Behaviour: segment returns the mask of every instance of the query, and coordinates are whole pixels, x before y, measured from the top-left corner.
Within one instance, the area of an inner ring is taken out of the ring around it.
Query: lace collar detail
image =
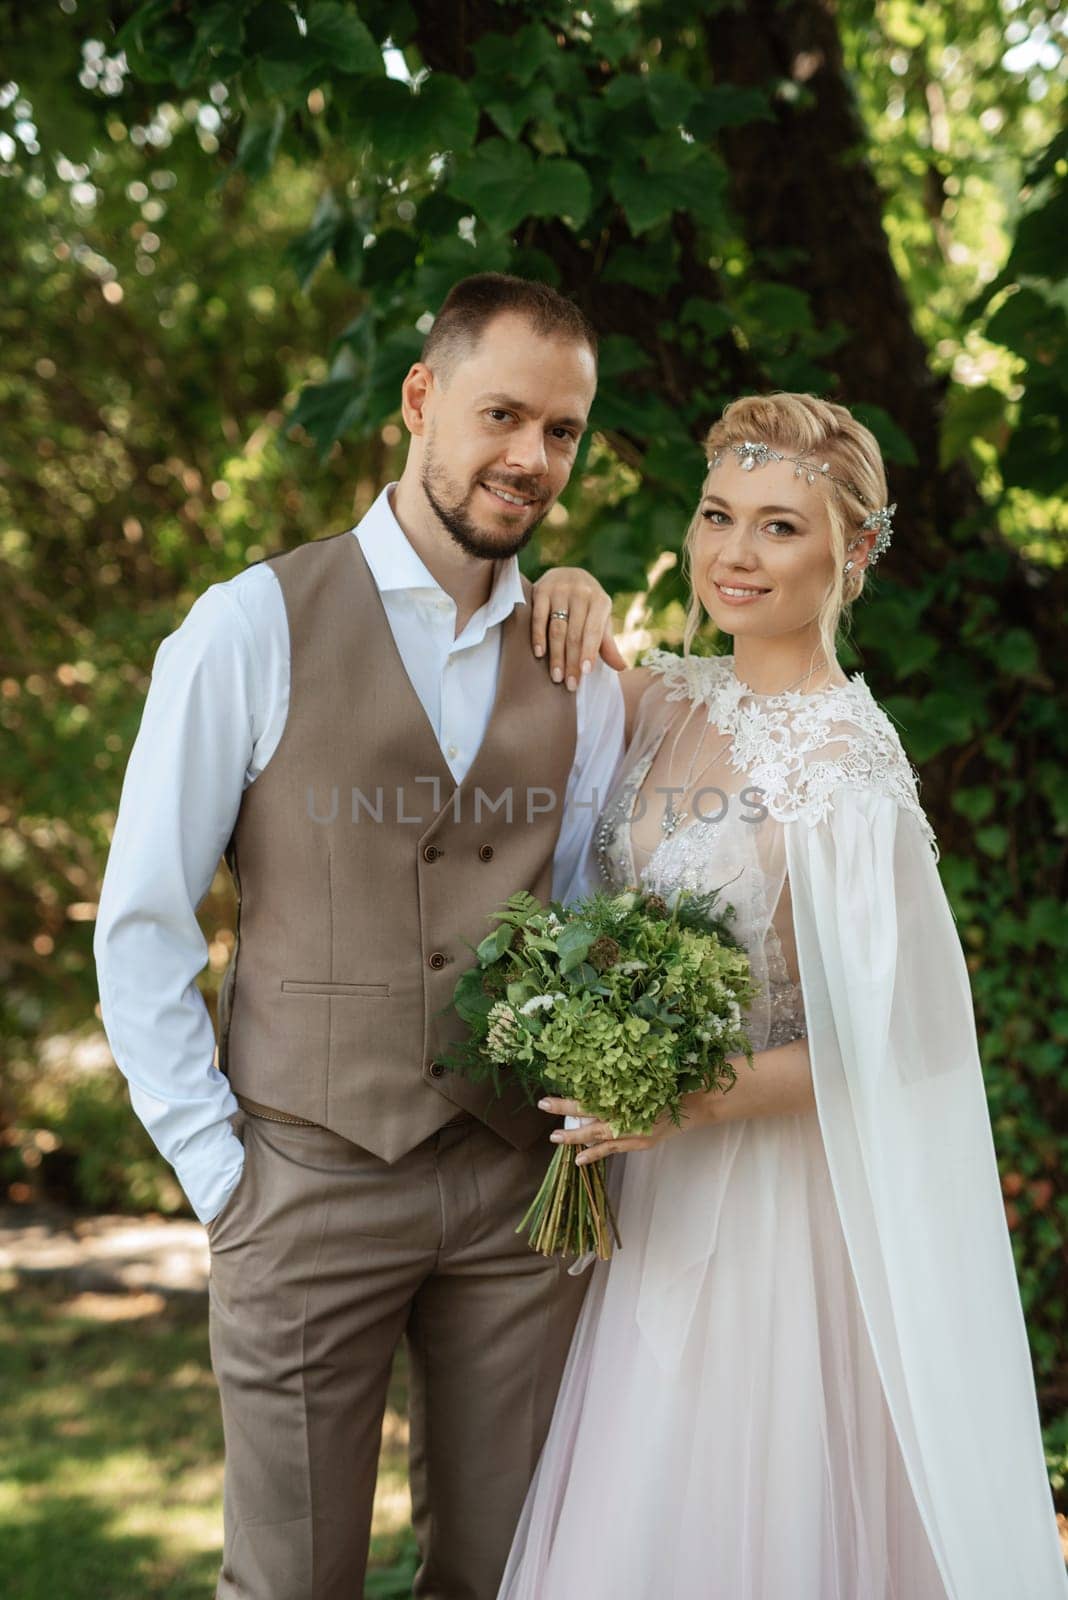
[[[834,792],[843,788],[872,790],[889,796],[916,817],[937,857],[935,836],[918,798],[918,777],[905,754],[893,723],[874,699],[860,673],[845,683],[810,692],[756,693],[736,676],[732,656],[682,658],[662,649],[649,652],[643,662],[664,684],[667,701],[691,700],[708,706],[708,720],[732,739],[729,758],[735,771],[747,773],[771,815],[780,821],[822,822],[831,812]]]

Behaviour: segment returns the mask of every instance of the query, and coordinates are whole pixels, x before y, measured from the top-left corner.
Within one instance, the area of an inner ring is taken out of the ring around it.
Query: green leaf
[[[711,226],[721,226],[727,221],[724,200],[726,181],[724,168],[709,151],[666,137],[655,143],[640,161],[625,159],[613,167],[609,182],[610,191],[622,208],[633,233],[640,234],[669,219],[676,210],[687,211],[698,221]]]
[[[365,425],[369,428],[379,427],[399,411],[401,385],[410,367],[419,357],[425,337],[417,329],[404,327],[391,332],[377,347],[367,382],[364,412]]]
[[[977,847],[985,854],[997,859],[1002,858],[1006,853],[1009,841],[1008,829],[999,824],[993,824],[977,830],[974,836]]]
[[[621,244],[611,252],[602,271],[601,278],[604,283],[627,283],[650,294],[661,294],[674,284],[676,278],[677,247],[674,240],[666,233],[654,239],[643,240],[641,245]]]
[[[1006,630],[997,641],[996,658],[1003,670],[1008,673],[1027,675],[1036,673],[1040,667],[1038,647],[1033,635],[1024,629],[1019,627]]]
[[[477,126],[478,109],[467,86],[458,79],[445,74],[431,74],[418,91],[387,76],[364,84],[352,112],[352,121],[375,154],[384,163],[404,163],[435,152],[464,152],[471,146]]]
[[[370,31],[355,13],[335,0],[316,0],[307,10],[307,38],[322,63],[343,74],[374,74],[385,70],[381,51]]]
[[[551,89],[546,83],[533,84],[524,92],[517,95],[487,99],[484,103],[484,109],[507,139],[516,140],[528,122],[534,117],[551,123],[555,121],[555,102]]]
[[[600,341],[598,367],[601,381],[638,371],[649,366],[648,357],[639,343],[629,335],[613,334],[606,336]]]
[[[710,338],[717,339],[730,332],[734,325],[735,318],[731,311],[721,302],[715,302],[691,297],[684,304],[680,313],[680,324],[684,326],[694,326]]]
[[[479,144],[471,158],[459,168],[449,187],[451,193],[468,202],[490,227],[502,232],[510,231],[528,216],[565,217],[577,225],[584,221],[592,201],[589,179],[577,163],[554,157],[535,160],[526,146],[510,144],[494,137]]]
[[[614,77],[609,83],[604,95],[605,102],[615,109],[625,109],[640,101],[647,106],[653,123],[662,130],[674,129],[687,122],[688,115],[700,98],[700,90],[679,74],[669,69],[655,69],[638,76],[621,74]]]
[[[959,789],[954,793],[952,803],[955,810],[970,821],[977,823],[983,821],[991,812],[995,803],[994,789],[988,785],[981,785],[966,789]]]
[[[850,408],[854,417],[868,427],[875,437],[886,460],[910,466],[918,465],[918,457],[910,439],[883,408],[869,403],[854,403]]]
[[[724,128],[744,125],[758,120],[775,121],[768,95],[760,90],[727,84],[710,88],[683,119],[696,140],[702,142],[709,141]]]
[[[1007,427],[1008,398],[1002,391],[989,384],[971,385],[952,384],[949,389],[944,407],[939,459],[941,468],[946,469],[959,459],[971,455],[971,447],[976,437],[988,440],[999,448],[1003,445]]]
[[[524,89],[543,71],[553,72],[563,54],[551,33],[538,23],[531,23],[514,34],[485,34],[474,43],[473,52],[480,79],[487,79],[492,85],[508,78]],[[483,91],[488,85],[480,84]]]
[[[806,292],[788,284],[767,282],[751,282],[739,296],[738,304],[741,314],[779,339],[808,330],[812,325],[811,300]]]
[[[265,177],[273,164],[285,124],[285,110],[280,104],[272,107],[259,107],[249,113],[243,123],[233,170],[244,170],[253,180]]]
[[[310,228],[287,246],[286,255],[295,267],[302,290],[306,289],[319,264],[333,246],[342,218],[342,213],[332,192],[328,189],[321,195]]]
[[[297,404],[286,420],[286,427],[302,426],[316,442],[320,459],[325,457],[334,441],[361,418],[366,408],[366,387],[353,379],[331,380],[320,385],[308,385],[301,391]]]
[[[416,239],[410,234],[398,229],[387,229],[377,237],[374,245],[364,250],[362,258],[362,281],[370,291],[379,286],[394,283],[406,276],[417,258],[418,248]]]

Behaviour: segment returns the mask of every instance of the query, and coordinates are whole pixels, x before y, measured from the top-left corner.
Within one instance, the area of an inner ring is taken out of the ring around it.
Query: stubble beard
[[[428,439],[424,457],[421,486],[434,513],[455,542],[467,555],[484,560],[507,559],[519,553],[528,543],[548,512],[548,505],[530,523],[522,533],[503,540],[495,539],[483,532],[473,518],[470,507],[477,488],[473,487],[464,495],[458,494],[455,486],[450,481],[445,467],[438,461]],[[534,495],[540,492],[525,481],[513,477],[506,482],[504,474],[496,473],[493,481],[500,481],[500,486],[519,494]]]

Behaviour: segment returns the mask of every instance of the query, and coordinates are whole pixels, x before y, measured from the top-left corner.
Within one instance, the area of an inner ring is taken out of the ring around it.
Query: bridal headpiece
[[[814,484],[820,477],[836,483],[850,491],[863,506],[868,507],[867,499],[852,481],[831,473],[829,463],[825,462],[818,466],[809,459],[781,453],[764,442],[746,441],[723,447],[716,447],[709,464],[711,470],[721,464],[721,448],[729,449],[739,460],[744,471],[750,471],[773,462],[788,461],[795,464],[795,478],[807,478],[807,483]],[[876,537],[868,558],[868,567],[872,567],[890,546],[892,533],[892,517],[896,510],[896,503],[870,510],[861,525],[861,531],[876,531]],[[845,570],[850,571],[854,564],[851,560]]]

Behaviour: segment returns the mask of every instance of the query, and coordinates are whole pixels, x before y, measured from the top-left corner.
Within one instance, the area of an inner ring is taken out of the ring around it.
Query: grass
[[[208,1360],[206,1308],[202,1302],[167,1303],[159,1295],[67,1295],[52,1286],[16,1286],[11,1278],[0,1280],[0,1398],[4,1443],[0,1480],[0,1516],[5,1600],[204,1600],[213,1593],[221,1538],[222,1440],[217,1398]],[[391,1385],[375,1511],[366,1600],[402,1600],[410,1593],[415,1551],[408,1526],[406,1389],[403,1361],[398,1360]]]

